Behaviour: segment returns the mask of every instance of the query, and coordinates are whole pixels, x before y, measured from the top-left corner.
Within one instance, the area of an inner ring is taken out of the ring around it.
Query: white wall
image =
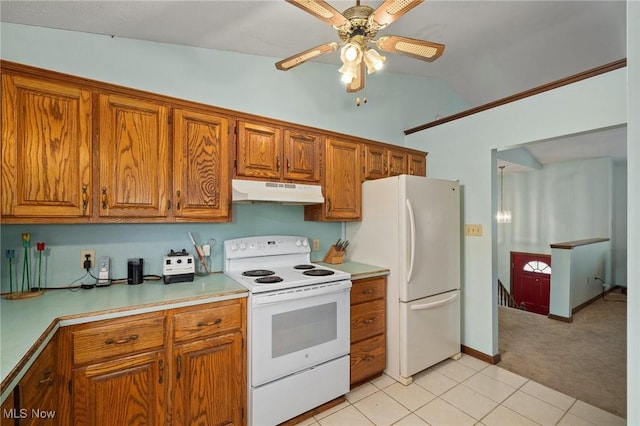
[[[626,69],[621,69],[548,92],[425,130],[407,137],[407,145],[429,151],[428,176],[433,177],[459,179],[463,188],[463,222],[482,224],[485,230],[482,237],[465,237],[463,251],[464,264],[463,277],[464,310],[463,327],[463,344],[487,354],[498,354],[496,310],[497,254],[497,225],[495,221],[497,184],[496,149],[609,127],[623,125],[626,121]]]
[[[590,159],[549,164],[536,171],[504,174],[504,206],[512,212],[512,223],[497,225],[498,244],[498,277],[508,290],[510,286],[510,252],[514,251],[551,254],[550,244],[592,238],[613,238],[612,225],[619,232],[626,232],[626,172],[626,165],[621,173],[614,174],[614,162],[609,158]],[[616,255],[621,256],[619,264],[625,264],[626,238],[619,243]],[[606,275],[602,277],[611,285],[619,285],[609,268]],[[624,203],[614,201],[614,192],[620,198],[624,198]],[[499,194],[497,203],[501,204]],[[626,280],[620,283],[626,286]],[[611,258],[608,265],[612,265]]]

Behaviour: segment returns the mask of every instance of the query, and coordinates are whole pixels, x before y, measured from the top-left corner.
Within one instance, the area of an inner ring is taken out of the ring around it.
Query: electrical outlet
[[[82,269],[86,269],[84,265],[86,260],[90,260],[90,268],[92,268],[95,266],[96,254],[95,250],[81,250],[81,262],[80,264]],[[88,254],[89,258],[87,259],[86,255],[87,256]]]
[[[312,242],[312,250],[315,251],[319,251],[320,249],[320,240],[318,239],[313,239]]]

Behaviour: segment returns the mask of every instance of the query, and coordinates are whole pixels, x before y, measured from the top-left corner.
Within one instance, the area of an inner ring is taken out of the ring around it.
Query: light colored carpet
[[[568,323],[549,319],[545,316],[499,306],[499,351],[502,359],[498,365],[508,370],[619,416],[626,418],[626,297],[618,289],[593,303],[573,315],[573,323]]]

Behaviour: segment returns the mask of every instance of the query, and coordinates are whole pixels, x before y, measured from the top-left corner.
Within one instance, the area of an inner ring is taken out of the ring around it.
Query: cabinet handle
[[[179,190],[177,190],[177,203],[176,210],[180,210],[181,208],[181,191]]]
[[[277,171],[280,171],[280,158],[278,155],[276,158],[276,163]]]
[[[366,324],[371,324],[375,322],[375,319],[373,318],[369,318],[371,319],[367,319],[363,321],[365,325]]]
[[[369,288],[369,289],[362,290],[362,294],[370,294],[374,293],[374,289]]]
[[[43,376],[44,378],[39,381],[36,386],[36,389],[40,388],[41,385],[45,384],[49,384],[49,386],[53,385],[54,379],[50,376],[52,372],[49,368],[43,372]]]
[[[332,206],[331,199],[329,198],[327,198],[327,204],[329,213],[332,209]]]
[[[106,187],[102,187],[102,209],[107,209],[107,189]]]
[[[374,358],[374,357],[370,355],[366,355],[363,359],[363,361],[368,362],[373,360]]]
[[[179,354],[177,357],[177,366],[176,379],[180,379],[181,377],[182,358],[181,354],[180,356]]]
[[[163,360],[159,360],[159,381],[157,381],[161,384],[163,383],[164,367],[164,365]]]
[[[82,187],[82,205],[83,211],[86,211],[88,206],[88,198],[87,189],[88,189],[86,184],[83,184]]]
[[[115,344],[124,344],[132,342],[138,339],[138,335],[132,335],[125,338],[116,340],[112,339],[106,339],[104,343],[108,345]]]
[[[200,327],[211,326],[219,324],[222,322],[222,318],[218,318],[211,322],[206,322],[202,321],[198,322],[197,326]]]
[[[287,158],[286,163],[287,171],[290,171],[291,169],[291,165],[290,160],[291,159]]]

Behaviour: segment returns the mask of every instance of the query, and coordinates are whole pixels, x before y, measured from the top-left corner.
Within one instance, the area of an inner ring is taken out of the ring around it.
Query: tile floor
[[[300,423],[305,426],[351,426],[378,425],[414,426],[429,425],[433,426],[494,425],[512,426],[543,425],[585,426],[596,425],[609,426],[626,425],[625,419],[621,418],[498,367],[464,354],[459,361],[447,360],[416,375],[412,384],[405,386],[385,375],[354,389],[346,395],[347,401]]]

